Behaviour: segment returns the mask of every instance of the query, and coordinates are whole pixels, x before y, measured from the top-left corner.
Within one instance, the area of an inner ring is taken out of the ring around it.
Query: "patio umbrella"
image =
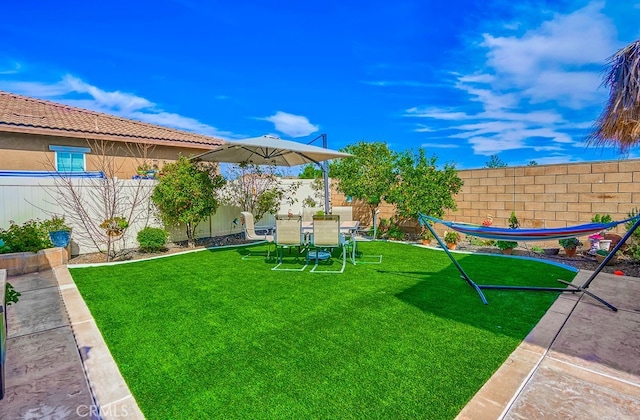
[[[353,156],[350,154],[328,149],[326,142],[326,135],[322,135],[324,147],[320,147],[288,140],[284,140],[274,136],[264,136],[234,141],[229,141],[215,149],[192,158],[204,161],[235,163],[248,163],[260,165],[294,166],[312,163],[318,164],[324,173],[325,212],[329,212],[328,194],[329,190],[327,165],[322,163],[328,160]]]
[[[622,153],[627,152],[631,148],[640,144],[640,39],[619,50],[609,58],[609,68],[605,75],[602,85],[609,88],[610,92],[608,104],[594,125],[594,127],[587,140],[590,144],[618,146]]]

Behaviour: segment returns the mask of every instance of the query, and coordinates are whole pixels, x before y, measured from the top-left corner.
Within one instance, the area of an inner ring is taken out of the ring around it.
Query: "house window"
[[[55,153],[55,157],[56,171],[61,172],[82,172],[86,171],[86,164],[85,155],[90,152],[90,148],[59,146],[49,146],[49,150],[54,151]]]

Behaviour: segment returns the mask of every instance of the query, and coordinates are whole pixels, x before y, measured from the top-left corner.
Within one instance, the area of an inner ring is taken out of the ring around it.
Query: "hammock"
[[[481,289],[521,290],[534,291],[569,292],[573,293],[580,292],[592,297],[612,310],[617,311],[616,307],[587,290],[590,284],[620,248],[640,225],[640,214],[625,220],[607,223],[593,223],[561,228],[539,229],[517,229],[490,227],[470,224],[445,221],[419,213],[418,218],[419,223],[430,231],[456,267],[465,281],[475,289],[484,304],[489,304]],[[527,241],[560,239],[586,235],[608,229],[630,221],[634,221],[633,225],[611,251],[594,272],[582,285],[578,286],[560,279],[557,280],[566,285],[566,288],[552,287],[522,286],[490,285],[478,284],[469,277],[435,231],[430,222],[440,223],[454,230],[468,235],[499,240],[514,241]]]
[[[492,227],[456,222],[445,221],[423,214],[419,214],[420,223],[424,225],[429,221],[440,223],[454,230],[467,235],[497,240],[510,241],[536,241],[571,238],[588,235],[612,228],[618,225],[638,218],[640,215],[625,220],[606,223],[594,223],[558,228],[532,229],[519,229]]]

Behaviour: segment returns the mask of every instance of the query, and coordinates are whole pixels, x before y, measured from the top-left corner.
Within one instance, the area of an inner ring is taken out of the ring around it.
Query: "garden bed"
[[[20,275],[49,269],[61,265],[66,264],[68,260],[68,254],[66,249],[58,247],[40,250],[36,253],[30,252],[23,252],[0,254],[0,269],[6,269],[9,276]]]
[[[599,263],[594,256],[582,254],[581,250],[573,257],[568,257],[561,253],[558,255],[551,255],[540,253],[536,253],[526,249],[518,248],[513,250],[513,256],[523,256],[542,259],[556,262],[574,267],[579,269],[593,271],[598,267]],[[602,272],[609,273],[613,273],[616,271],[622,271],[625,276],[637,277],[640,278],[640,263],[631,260],[625,256],[621,256],[615,264],[605,266]],[[501,251],[495,247],[478,246],[466,244],[459,244],[457,250],[461,251],[486,253],[495,254],[501,254]]]
[[[195,248],[189,248],[186,242],[169,243],[163,251],[153,253],[141,252],[136,249],[129,249],[123,257],[117,260],[141,260],[157,256],[174,254],[194,249],[243,244],[253,242],[244,240],[243,233],[198,239]],[[536,253],[522,248],[513,249],[513,255],[537,258],[560,263],[580,269],[594,271],[599,265],[594,256],[580,254],[570,258],[563,254],[553,255]],[[632,261],[625,257],[619,257],[617,263],[605,267],[602,271],[606,273],[612,273],[616,271],[621,271],[627,276],[640,278],[640,263]],[[101,253],[91,253],[77,256],[69,259],[69,264],[106,263],[106,255]],[[500,250],[496,247],[479,246],[462,243],[458,245],[457,250],[462,251],[495,254],[501,254]]]
[[[207,238],[201,238],[196,240],[196,247],[189,248],[187,241],[171,242],[161,251],[155,252],[143,252],[134,248],[126,250],[121,257],[115,259],[114,261],[141,260],[164,255],[169,255],[197,249],[250,243],[254,241],[245,241],[243,233],[227,235]],[[98,252],[94,253],[82,254],[69,259],[69,264],[81,264],[102,263],[106,262],[106,254]]]

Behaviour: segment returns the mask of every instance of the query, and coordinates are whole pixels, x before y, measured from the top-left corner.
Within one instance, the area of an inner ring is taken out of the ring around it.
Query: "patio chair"
[[[302,218],[303,222],[309,222],[313,221],[313,216],[317,214],[319,211],[323,211],[323,209],[318,207],[307,207],[303,208]]]
[[[383,255],[379,254],[375,255],[369,255],[357,252],[357,242],[371,242],[372,240],[364,237],[360,237],[354,234],[351,240],[351,245],[354,249],[353,256],[353,265],[362,264],[382,264]]]
[[[304,245],[304,237],[302,229],[302,216],[298,215],[293,216],[283,215],[276,215],[276,228],[274,238],[274,242],[276,250],[276,256],[278,264],[271,270],[280,271],[303,271],[308,265],[308,259],[302,268],[282,268],[285,248],[291,250],[297,246],[298,252],[295,257],[295,260],[299,260],[300,250]]]
[[[351,247],[352,251],[352,258],[353,264],[380,264],[382,261],[382,255],[366,255],[362,254],[358,256],[359,261],[356,261],[356,242],[359,240],[358,235],[358,231],[354,231],[349,234],[348,247]],[[353,210],[352,206],[333,206],[331,212],[332,214],[340,216],[341,223],[353,220]]]
[[[307,260],[311,258],[315,259],[315,264],[310,272],[315,273],[343,273],[346,265],[346,242],[343,235],[340,232],[340,217],[337,215],[329,215],[319,216],[313,216],[313,231],[310,248],[307,254]],[[316,271],[321,260],[331,260],[331,251],[335,248],[342,248],[342,265],[340,270],[326,271]]]
[[[331,214],[335,215],[339,215],[340,217],[341,222],[354,220],[353,217],[353,211],[351,206],[333,206],[331,210]]]
[[[248,212],[241,212],[241,220],[244,227],[245,240],[262,241],[267,241],[267,253],[266,258],[270,258],[270,245],[275,240],[271,233],[272,228],[268,227],[256,227],[254,223],[254,217],[252,213]],[[243,260],[258,256],[250,253],[242,257]],[[264,256],[260,256],[261,259]]]

